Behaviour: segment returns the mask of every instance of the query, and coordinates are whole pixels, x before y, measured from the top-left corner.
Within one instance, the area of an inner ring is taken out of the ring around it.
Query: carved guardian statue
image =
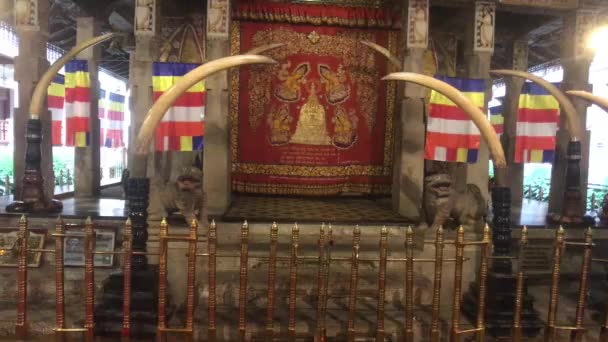
[[[150,189],[150,204],[148,210],[149,220],[154,221],[159,220],[179,211],[183,216],[187,225],[192,217],[198,217],[203,204],[203,196],[202,185],[203,175],[199,168],[192,167],[190,168],[185,168],[175,182],[164,183],[159,177],[152,179]]]
[[[445,173],[438,173],[426,177],[424,182],[425,186],[423,202],[423,208],[428,226],[435,226],[442,225],[446,228],[450,228],[454,229],[461,225],[468,231],[482,232],[485,222],[485,218],[488,212],[486,203],[479,188],[473,184],[467,184],[466,189],[462,192],[457,191],[453,188],[451,177]]]

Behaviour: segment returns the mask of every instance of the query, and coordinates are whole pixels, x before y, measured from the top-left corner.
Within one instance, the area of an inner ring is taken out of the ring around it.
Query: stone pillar
[[[99,195],[100,189],[100,122],[98,116],[98,102],[100,85],[98,79],[98,61],[101,55],[101,51],[99,47],[92,47],[81,52],[77,57],[79,59],[87,60],[90,78],[90,100],[89,137],[90,139],[88,147],[75,147],[75,154],[74,179],[74,192],[76,197],[89,197]],[[77,19],[77,44],[91,39],[98,35],[100,31],[99,26],[93,17],[82,17]]]
[[[424,167],[425,122],[424,118],[425,108],[425,88],[407,82],[403,87],[401,107],[395,138],[395,147],[392,195],[393,209],[409,219],[420,220],[423,189]],[[409,72],[423,73],[424,67],[424,54],[428,44],[428,36],[418,36],[413,28],[427,27],[426,31],[418,29],[418,32],[428,32],[428,1],[409,0],[408,9],[403,17],[406,21],[407,35],[406,51],[402,70]],[[427,12],[426,21],[413,15],[416,10]]]
[[[231,154],[229,122],[229,105],[228,72],[223,71],[206,79],[206,86],[205,135],[205,144],[203,154],[203,187],[206,199],[205,204],[207,213],[212,215],[224,213],[229,206],[231,193]],[[219,34],[210,35],[210,27],[208,18],[207,45],[207,60],[209,61],[229,55],[229,39],[227,35]],[[227,32],[227,26],[221,30]],[[238,72],[237,69],[230,72]]]
[[[501,137],[501,143],[505,152],[508,166],[508,176],[509,184],[505,184],[511,189],[511,215],[518,223],[521,212],[523,196],[523,183],[524,163],[514,164],[516,133],[516,127],[519,104],[519,99],[522,87],[525,81],[523,78],[515,77],[505,77],[506,87],[506,95],[503,104],[504,128],[504,132]],[[528,48],[527,41],[523,40],[518,40],[513,43],[512,50],[512,69],[516,70],[527,71],[528,57]]]
[[[24,174],[25,168],[26,142],[26,125],[30,116],[29,109],[32,94],[35,86],[40,78],[48,68],[49,64],[46,58],[46,47],[48,36],[48,25],[49,5],[47,1],[39,1],[38,6],[38,19],[37,28],[25,28],[17,26],[17,35],[19,39],[19,54],[15,59],[14,65],[15,69],[14,76],[15,80],[18,84],[18,91],[17,108],[14,113],[14,146],[13,163],[15,190],[16,199],[21,199],[22,191],[22,185],[21,178]],[[52,165],[52,143],[51,116],[49,110],[43,110],[40,117],[42,128],[42,135],[41,152],[43,157],[41,163],[45,194],[50,197],[54,194],[54,179]]]
[[[486,82],[485,100],[483,112],[487,112],[487,104],[491,98],[492,81],[489,73],[492,55],[494,48],[494,37],[495,9],[493,3],[480,1],[475,3],[475,12],[471,11],[470,15],[475,14],[468,22],[466,30],[465,49],[466,71],[468,78],[479,79],[484,79]],[[486,202],[489,197],[488,193],[489,167],[489,154],[487,143],[482,139],[479,147],[478,162],[474,164],[467,165],[466,184],[477,184]]]
[[[130,95],[130,107],[131,115],[129,135],[130,139],[128,155],[128,167],[131,177],[140,178],[145,178],[148,174],[148,159],[154,156],[152,147],[148,155],[140,155],[135,153],[135,144],[139,130],[142,125],[148,110],[150,109],[153,104],[152,75],[152,64],[156,60],[158,53],[156,38],[153,36],[142,36],[136,38],[135,52],[130,55],[130,75],[129,79]]]
[[[580,10],[567,14],[564,18],[564,26],[562,40],[562,64],[564,75],[561,90],[583,90],[592,91],[589,82],[589,69],[594,56],[586,44],[588,35],[595,25],[596,13],[588,10]],[[567,152],[570,136],[566,130],[566,124],[565,115],[560,115],[560,129],[557,135],[557,141],[555,161],[552,168],[550,196],[549,201],[549,213],[563,213],[564,195],[566,191],[566,172],[568,164]],[[579,116],[581,126],[584,130],[584,135],[580,137],[582,157],[580,164],[581,208],[577,208],[583,216],[587,191],[589,160],[589,140],[590,132],[586,130],[586,112],[588,103],[580,99],[571,98]]]

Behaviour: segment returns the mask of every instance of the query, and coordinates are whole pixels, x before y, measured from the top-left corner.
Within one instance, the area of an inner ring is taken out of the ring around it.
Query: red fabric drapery
[[[316,195],[334,195],[344,193],[389,193],[392,179],[393,129],[396,90],[395,83],[380,80],[389,71],[386,59],[360,43],[361,39],[371,40],[396,52],[396,32],[384,29],[369,29],[254,22],[238,22],[237,30],[233,30],[231,53],[236,54],[264,44],[287,42],[285,46],[267,53],[279,63],[275,65],[244,67],[231,74],[231,113],[232,183],[234,191],[250,193]]]
[[[234,15],[234,19],[245,20],[250,20],[272,22],[283,22],[297,24],[332,25],[337,26],[379,28],[396,28],[399,23],[398,15],[394,11],[390,11],[385,9],[364,7],[349,7],[326,5],[316,5],[273,3],[262,1],[241,1],[236,7]]]

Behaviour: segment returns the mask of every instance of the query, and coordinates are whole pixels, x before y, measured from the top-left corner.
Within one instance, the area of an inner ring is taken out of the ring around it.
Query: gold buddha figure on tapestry
[[[333,72],[328,65],[319,64],[318,68],[319,74],[321,77],[322,81],[326,88],[327,94],[327,99],[329,103],[334,105],[343,102],[348,98],[350,91],[350,87],[345,84],[346,76],[342,65],[339,66],[337,72]]]
[[[358,119],[354,112],[354,111],[347,112],[342,106],[336,107],[336,112],[332,120],[334,124],[334,133],[333,140],[334,146],[344,149],[344,148],[348,148],[353,145],[356,140],[357,136],[357,129]]]
[[[315,83],[312,83],[309,96],[307,102],[302,106],[294,135],[292,137],[290,142],[292,143],[312,145],[331,145],[331,139],[327,132],[326,123],[326,113],[324,108],[317,96]]]
[[[278,86],[275,92],[275,96],[282,101],[287,102],[294,102],[299,100],[301,95],[300,92],[300,84],[304,82],[305,78],[309,71],[310,67],[308,63],[303,63],[297,66],[293,71],[289,71],[292,62],[288,61],[281,65],[281,70],[278,72],[277,77],[281,82]]]
[[[289,108],[287,104],[282,104],[279,109],[273,108],[270,115],[268,119],[268,123],[270,130],[270,141],[271,145],[283,145],[289,143],[290,135],[290,124],[293,119],[289,112]]]

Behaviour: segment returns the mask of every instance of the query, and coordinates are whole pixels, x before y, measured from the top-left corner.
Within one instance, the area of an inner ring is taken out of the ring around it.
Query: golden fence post
[[[519,246],[518,264],[518,268],[516,284],[516,289],[514,309],[514,316],[512,337],[514,342],[519,342],[522,338],[522,333],[521,318],[523,302],[524,276],[523,263],[525,252],[528,242],[528,230],[526,226],[524,226],[521,232],[521,236]]]
[[[455,247],[456,248],[455,259],[455,264],[454,281],[453,285],[454,289],[453,294],[452,317],[450,337],[450,342],[456,342],[460,340],[459,334],[460,334],[459,328],[460,316],[460,308],[462,292],[462,277],[464,257],[464,229],[461,225],[457,231],[457,235]]]
[[[602,342],[608,342],[608,308],[606,311],[606,314],[604,322],[601,328],[600,337],[599,341]]]
[[[378,283],[378,297],[377,320],[376,342],[384,341],[384,308],[385,310],[386,273],[388,248],[387,243],[388,231],[386,227],[383,227],[381,231],[381,236],[379,244],[380,252],[379,268]]]
[[[439,226],[436,231],[435,248],[434,273],[432,308],[432,314],[430,330],[430,342],[440,342],[440,333],[439,322],[441,298],[441,290],[442,272],[443,260],[444,238],[444,232],[442,226]]]
[[[268,282],[267,286],[268,290],[268,294],[266,324],[266,341],[272,341],[274,333],[274,297],[276,277],[277,248],[278,232],[278,227],[275,221],[271,226],[270,233],[270,249],[269,254],[268,277]]]
[[[580,275],[580,280],[576,312],[575,321],[575,330],[572,331],[571,336],[571,341],[576,342],[581,342],[584,334],[583,321],[586,302],[588,282],[590,262],[591,263],[593,243],[593,237],[591,228],[588,228],[585,232],[583,257]]]
[[[217,229],[215,221],[213,219],[209,227],[208,242],[208,252],[209,256],[208,261],[209,300],[208,309],[208,341],[213,342],[216,340],[216,267],[217,239]]]
[[[27,261],[28,239],[29,235],[28,230],[28,222],[26,217],[22,214],[18,226],[18,238],[16,242],[18,254],[17,297],[17,319],[15,329],[17,339],[25,339],[27,336]]]
[[[351,269],[351,273],[349,293],[349,303],[348,305],[349,309],[348,320],[348,342],[354,342],[356,332],[355,331],[356,308],[357,302],[358,271],[359,260],[360,238],[361,233],[358,225],[354,227],[353,235],[352,250]]]
[[[325,279],[323,291],[322,308],[321,321],[322,319],[322,332],[323,340],[326,341],[326,319],[327,305],[329,286],[329,277],[331,261],[331,249],[333,246],[333,233],[331,224],[329,224],[328,227],[326,239],[326,247],[325,258],[326,262],[324,278]]]
[[[413,312],[414,306],[414,254],[413,231],[410,225],[406,230],[406,239],[405,243],[406,251],[406,256],[405,275],[406,279],[405,288],[405,342],[413,342],[414,340],[413,324],[414,316]]]
[[[159,276],[158,299],[158,313],[157,336],[158,341],[164,341],[166,333],[165,331],[166,327],[166,294],[167,272],[167,245],[168,227],[166,219],[164,217],[160,224],[159,237]]]
[[[87,217],[84,230],[85,234],[84,242],[85,248],[84,252],[85,268],[85,321],[84,325],[85,331],[85,341],[93,341],[94,335],[94,294],[95,287],[94,280],[94,262],[95,240],[95,234],[91,217]]]
[[[65,306],[64,283],[64,260],[63,249],[65,229],[63,220],[58,216],[55,227],[55,276],[56,298],[56,337],[63,334],[58,330],[65,329]]]
[[[321,226],[319,235],[318,244],[318,263],[317,286],[317,302],[316,325],[316,341],[324,341],[325,339],[323,331],[324,329],[322,319],[323,321],[323,309],[322,305],[323,301],[323,289],[325,285],[325,268],[326,264],[325,259],[326,258],[325,251],[326,238],[325,233],[325,222]]]
[[[485,318],[486,296],[486,284],[488,272],[488,263],[491,252],[491,248],[490,229],[487,223],[483,230],[483,234],[482,241],[479,274],[479,285],[478,302],[476,326],[477,331],[476,334],[476,342],[485,342]]]
[[[123,234],[122,254],[123,260],[122,259],[123,273],[123,314],[122,333],[122,337],[126,338],[130,338],[130,316],[131,294],[131,274],[132,270],[131,266],[132,252],[132,224],[129,217],[125,223]]]
[[[295,319],[297,288],[297,274],[299,238],[299,229],[297,223],[293,227],[292,232],[290,260],[289,279],[289,297],[288,320],[288,337],[289,341],[295,341],[296,333],[296,323]]]
[[[246,313],[247,305],[246,301],[247,293],[247,283],[248,261],[248,251],[249,229],[247,221],[245,221],[242,226],[241,235],[240,267],[239,303],[239,331],[240,341],[246,341]]]
[[[196,275],[196,267],[198,231],[198,222],[196,218],[192,218],[190,225],[188,247],[187,286],[186,309],[186,329],[190,335],[190,338],[193,338],[194,302]]]
[[[555,328],[557,312],[559,291],[559,284],[561,268],[561,260],[564,247],[564,230],[561,226],[556,230],[556,234],[554,246],[553,261],[552,280],[550,292],[547,325],[546,325],[544,338],[545,342],[550,342],[554,340],[555,336]]]

